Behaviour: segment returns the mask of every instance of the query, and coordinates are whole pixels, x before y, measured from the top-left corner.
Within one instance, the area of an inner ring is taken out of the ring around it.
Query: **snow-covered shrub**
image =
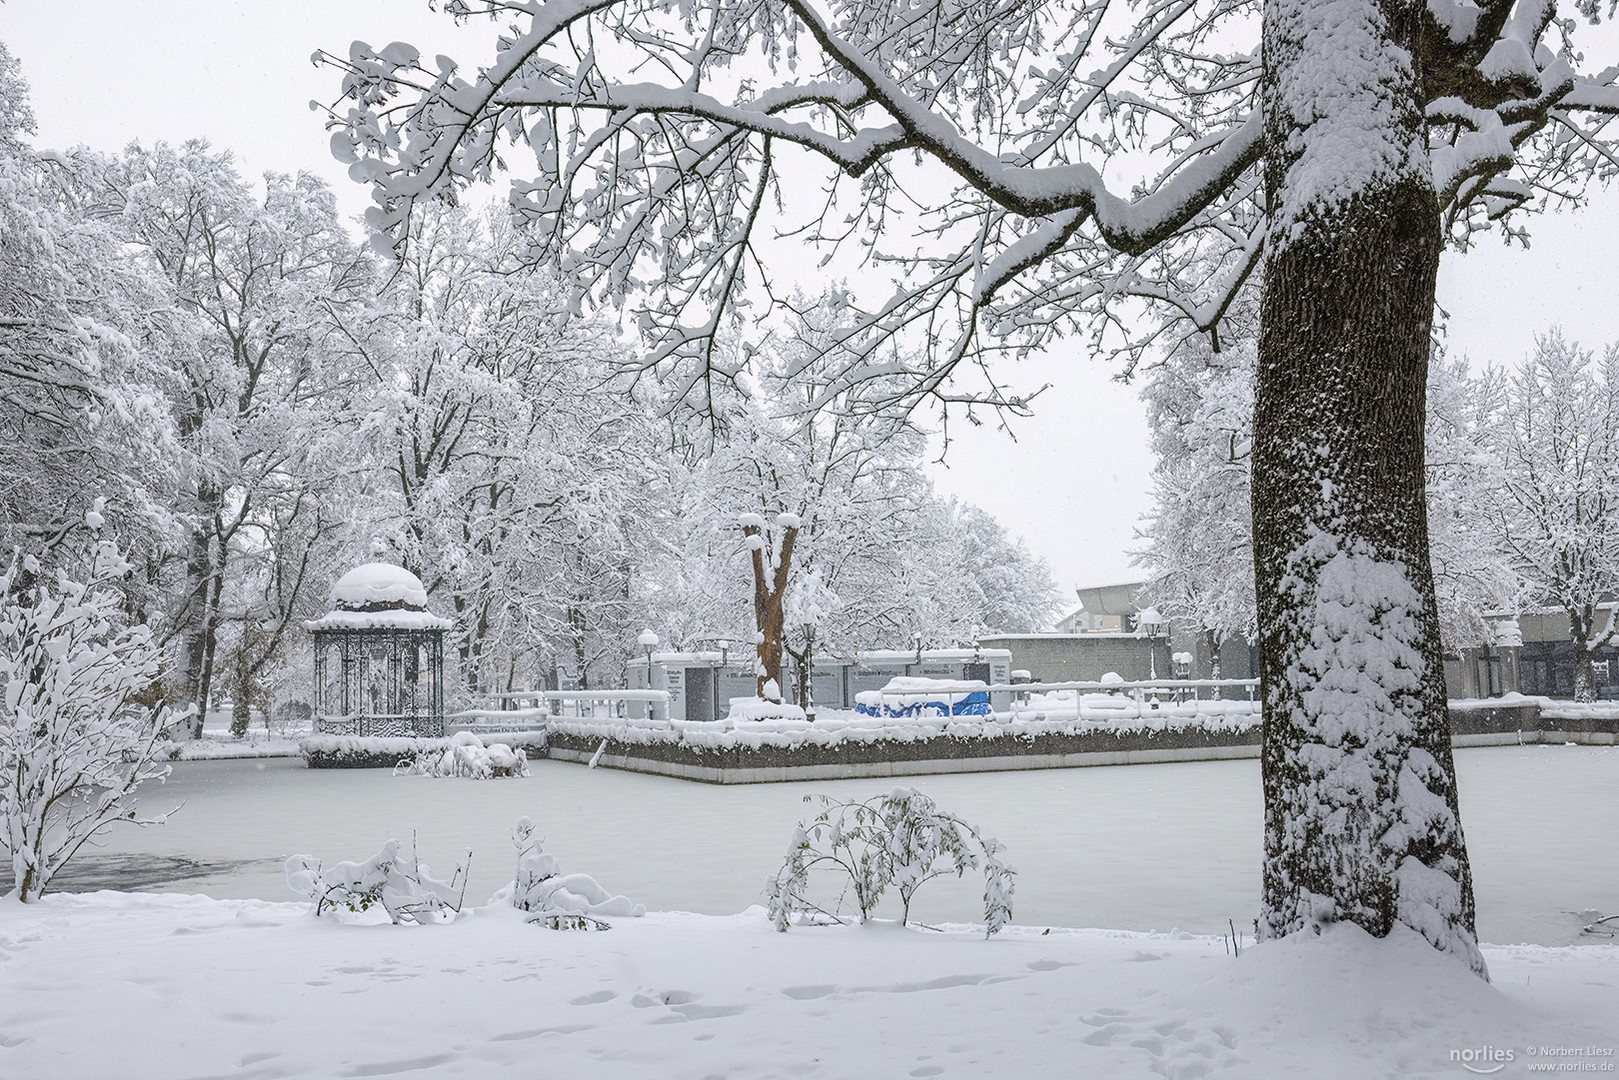
[[[531,921],[542,922],[554,929],[601,929],[606,927],[590,916],[641,917],[646,909],[624,896],[610,894],[587,874],[563,875],[555,857],[544,851],[531,819],[525,816],[519,819],[512,831],[513,842],[518,852],[518,863],[514,881],[499,893],[492,902],[507,900],[520,910],[537,913]],[[554,916],[576,916],[580,918],[558,918]]]
[[[15,555],[0,580],[0,848],[9,856],[16,879],[12,895],[27,903],[37,897],[74,854],[116,820],[140,824],[161,823],[163,816],[139,818],[133,797],[140,783],[165,777],[169,768],[155,759],[165,728],[183,715],[158,705],[136,704],[136,698],[150,689],[159,672],[159,649],[145,624],[125,626],[117,584],[131,569],[110,540],[97,540],[81,570],[58,570],[51,584],[39,579],[40,566],[32,555]],[[100,499],[86,516],[86,525],[98,533],[103,524]]]
[[[401,761],[394,769],[394,775],[421,775],[433,777],[455,777],[481,779],[504,777],[525,777],[529,775],[526,756],[522,748],[515,749],[503,743],[492,743],[486,746],[478,735],[463,730],[452,736],[449,747],[424,751],[412,761]]]
[[[734,723],[742,723],[781,719],[802,721],[807,718],[804,709],[796,705],[766,698],[748,697],[730,699],[728,719]]]
[[[447,881],[431,878],[428,867],[419,862],[414,839],[408,855],[403,853],[401,840],[389,840],[376,855],[363,862],[339,862],[324,870],[316,857],[303,854],[291,856],[284,865],[289,889],[312,900],[317,917],[330,908],[360,913],[380,904],[395,924],[451,921],[461,909],[466,885],[465,878],[470,858]]]
[[[982,869],[985,875],[984,914],[988,935],[1001,930],[1010,920],[1016,872],[1001,859],[1004,846],[953,815],[939,809],[929,797],[913,789],[897,787],[887,794],[862,801],[835,801],[825,796],[805,796],[805,801],[818,801],[824,807],[820,815],[795,827],[784,864],[766,883],[768,913],[778,930],[786,931],[795,913],[811,920],[817,917],[843,922],[843,904],[848,897],[862,922],[871,919],[885,893],[892,887],[901,902],[901,924],[908,922],[915,893],[929,880],[952,873],[960,877],[969,869]],[[830,870],[839,881],[836,900],[818,904],[811,896],[810,873]]]

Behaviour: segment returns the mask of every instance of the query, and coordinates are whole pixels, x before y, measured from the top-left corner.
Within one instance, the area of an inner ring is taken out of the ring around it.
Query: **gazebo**
[[[314,637],[315,672],[314,707],[317,733],[365,736],[442,736],[444,729],[443,684],[443,636],[453,623],[428,611],[426,592],[419,578],[399,566],[372,562],[342,575],[332,589],[332,609],[319,619],[304,624]]]

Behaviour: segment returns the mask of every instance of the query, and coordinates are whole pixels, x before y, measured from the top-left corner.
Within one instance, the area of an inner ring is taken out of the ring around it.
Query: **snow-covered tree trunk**
[[[1425,386],[1441,243],[1439,205],[1427,159],[1422,89],[1410,58],[1422,21],[1422,6],[1361,0],[1267,0],[1264,15],[1266,169],[1269,226],[1254,429],[1253,503],[1260,669],[1264,699],[1263,770],[1266,827],[1260,936],[1276,937],[1347,919],[1380,937],[1402,922],[1484,975],[1476,940],[1470,870],[1459,824],[1437,615],[1428,551],[1424,465]]]
[[[776,523],[780,531],[779,542],[772,558],[767,560],[763,518],[755,514],[743,514],[740,521],[750,553],[754,587],[753,592],[757,653],[756,673],[758,698],[781,702],[781,671],[785,625],[784,602],[794,549],[800,526],[798,516],[784,513],[777,516]]]
[[[1220,631],[1213,628],[1208,628],[1204,632],[1210,660],[1209,679],[1214,680],[1222,679],[1222,643]],[[1212,699],[1221,700],[1221,689],[1217,686],[1212,688]]]
[[[1615,639],[1617,629],[1613,616],[1600,616],[1595,601],[1580,605],[1568,605],[1566,609],[1570,619],[1570,637],[1573,678],[1573,697],[1576,702],[1590,703],[1596,701],[1596,691],[1593,664],[1595,650],[1611,643]],[[1599,630],[1597,625],[1600,617],[1607,624]]]
[[[1576,702],[1590,703],[1596,701],[1592,664],[1592,655],[1583,638],[1575,637],[1572,641],[1573,681],[1573,695]]]

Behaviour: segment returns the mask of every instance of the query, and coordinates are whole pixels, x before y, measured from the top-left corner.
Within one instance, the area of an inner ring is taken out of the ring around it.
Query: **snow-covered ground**
[[[140,869],[139,887],[203,893],[220,898],[290,899],[281,870],[287,855],[305,852],[327,861],[368,858],[388,839],[417,836],[425,862],[444,871],[472,849],[471,896],[480,900],[511,878],[515,859],[508,830],[527,815],[566,869],[586,873],[655,910],[730,915],[762,901],[763,880],[779,866],[793,825],[812,810],[802,800],[809,793],[863,799],[890,786],[873,780],[720,787],[548,761],[535,761],[529,778],[481,781],[392,776],[385,770],[307,770],[297,760],[178,763],[168,784],[145,793],[149,812],[185,803],[164,828],[114,830],[106,850],[81,856],[64,888],[127,887]],[[1257,909],[1261,814],[1258,764],[1252,760],[919,777],[909,783],[1004,844],[1020,875],[1013,921],[1026,924],[1219,933],[1230,921],[1247,930]],[[1619,909],[1619,748],[1531,746],[1457,751],[1464,821],[1474,865],[1481,937],[1488,941],[1563,945],[1578,939],[1584,911]],[[921,919],[964,921],[980,917],[979,895],[971,882],[937,881],[917,899]],[[172,859],[166,877],[152,858]]]
[[[1021,873],[1012,929],[989,940],[969,926],[800,928],[776,935],[756,900],[811,792],[867,796],[883,786],[871,781],[724,788],[540,761],[529,778],[477,781],[387,775],[385,771],[310,771],[291,761],[184,762],[150,800],[187,803],[164,829],[126,830],[80,867],[132,886],[213,894],[103,892],[49,896],[35,905],[0,904],[0,1076],[48,1080],[385,1076],[666,1077],[1457,1077],[1496,1068],[1508,1078],[1549,1062],[1601,1075],[1619,1061],[1619,946],[1577,934],[1581,910],[1619,908],[1619,749],[1523,746],[1457,753],[1484,939],[1563,943],[1486,947],[1492,986],[1408,934],[1377,942],[1348,927],[1319,938],[1253,946],[1246,928],[1257,902],[1259,800],[1256,763],[1239,761],[921,778],[916,786],[1004,841]],[[281,860],[299,851],[331,861],[370,857],[387,838],[419,832],[424,860],[443,876],[467,847],[473,848],[473,905],[511,878],[516,859],[506,832],[522,813],[534,818],[560,864],[653,909],[645,918],[612,918],[609,932],[559,932],[528,924],[509,906],[476,907],[451,924],[407,927],[317,919],[286,889]],[[934,924],[974,918],[976,888],[939,880],[917,895],[916,917]],[[1245,936],[1238,959],[1216,935],[1230,919]]]
[[[1193,1077],[1274,1078],[1461,1077],[1502,1064],[1501,1077],[1526,1076],[1534,1063],[1612,1067],[1619,1007],[1619,948],[1487,947],[1494,985],[1487,985],[1407,932],[1379,942],[1348,926],[1322,936],[1246,948],[1233,960],[1217,938],[1018,928],[988,940],[964,927],[940,933],[883,926],[796,929],[777,935],[760,909],[724,917],[668,913],[613,920],[608,932],[557,932],[524,923],[513,908],[482,908],[446,926],[344,925],[310,916],[307,905],[99,892],[0,908],[0,1076],[58,1080],[395,1076],[661,1078],[1108,1078]]]

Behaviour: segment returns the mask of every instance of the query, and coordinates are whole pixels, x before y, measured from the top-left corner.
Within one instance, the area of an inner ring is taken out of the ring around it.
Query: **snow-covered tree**
[[[1228,336],[1217,354],[1202,340],[1186,342],[1153,368],[1143,388],[1155,455],[1154,504],[1141,529],[1146,544],[1135,557],[1151,574],[1145,594],[1168,618],[1184,620],[1204,631],[1217,670],[1219,641],[1230,636],[1253,637],[1255,620],[1250,502],[1251,433],[1255,350],[1251,339]],[[1442,641],[1454,649],[1492,640],[1485,613],[1513,608],[1518,581],[1493,533],[1478,510],[1479,496],[1496,484],[1485,437],[1495,396],[1490,380],[1470,377],[1466,362],[1437,355],[1429,368],[1425,455],[1432,561]]]
[[[1523,578],[1526,600],[1551,606],[1567,615],[1574,663],[1575,700],[1594,700],[1590,652],[1619,639],[1613,607],[1603,613],[1598,605],[1619,595],[1619,346],[1609,346],[1599,358],[1553,331],[1537,339],[1536,351],[1506,381],[1502,411],[1489,443],[1499,457],[1500,481],[1485,509]]]
[[[1495,622],[1489,616],[1520,609],[1525,585],[1508,548],[1502,543],[1487,508],[1500,486],[1499,457],[1492,449],[1492,433],[1501,406],[1502,388],[1498,372],[1472,376],[1466,358],[1449,358],[1437,352],[1429,370],[1427,434],[1427,504],[1430,526],[1430,549],[1442,637],[1451,651],[1496,643]]]
[[[512,207],[528,223],[535,256],[559,259],[586,297],[633,296],[652,347],[643,363],[687,386],[735,375],[711,346],[720,327],[754,319],[786,230],[833,258],[860,259],[891,280],[860,296],[834,353],[848,381],[905,373],[895,405],[978,400],[1016,410],[1027,405],[994,376],[995,357],[1044,347],[1081,326],[1129,351],[1145,349],[1160,327],[1127,311],[1139,301],[1211,335],[1248,276],[1262,267],[1253,482],[1258,639],[1265,698],[1265,848],[1260,933],[1274,938],[1345,918],[1380,936],[1402,922],[1484,974],[1475,939],[1471,878],[1458,817],[1424,504],[1423,403],[1440,252],[1536,198],[1572,199],[1615,159],[1603,114],[1619,112],[1614,68],[1587,77],[1550,0],[1267,0],[1262,4],[1184,0],[1121,11],[1087,0],[976,4],[945,0],[770,0],[699,7],[667,0],[454,0],[450,14],[513,20],[495,55],[467,75],[402,43],[327,58],[344,73],[332,146],[377,195],[369,222],[386,241],[403,242],[415,206],[504,169],[502,138],[533,150],[533,175],[512,185]],[[915,346],[915,362],[890,362],[896,337]]]
[[[466,690],[501,688],[516,676],[562,663],[588,684],[592,668],[619,668],[628,617],[629,577],[645,514],[659,487],[648,482],[656,449],[642,405],[615,382],[607,361],[615,342],[610,328],[573,317],[559,288],[544,278],[511,273],[509,236],[466,213],[445,210],[419,220],[414,245],[380,301],[361,318],[345,324],[349,353],[374,388],[358,418],[366,477],[359,511],[351,515],[351,542],[362,551],[375,541],[393,548],[457,623],[453,638]]]
[[[1167,617],[1194,626],[1204,637],[1212,663],[1211,677],[1220,678],[1220,645],[1232,636],[1254,638],[1255,611],[1250,496],[1252,397],[1254,350],[1252,338],[1228,338],[1223,351],[1214,352],[1205,338],[1185,342],[1154,368],[1143,388],[1155,457],[1153,507],[1141,528],[1147,544],[1134,558],[1149,572],[1145,597]]]
[[[757,696],[763,700],[782,701],[781,669],[785,627],[784,609],[796,541],[802,526],[798,514],[784,511],[768,522],[758,513],[744,512],[738,519],[748,553],[751,572],[756,652]]]
[[[975,621],[983,630],[1007,633],[1029,633],[1047,628],[1056,609],[1058,592],[1048,566],[1030,552],[1024,539],[1012,536],[997,518],[976,506],[952,501],[950,507],[957,533],[961,564],[975,609]]]
[[[126,249],[116,215],[106,213],[88,155],[39,152],[27,145],[34,126],[18,64],[0,44],[0,253],[0,487],[0,544],[25,547],[48,568],[60,558],[77,559],[94,540],[82,519],[91,499],[104,496],[117,509],[126,553],[145,568],[159,563],[175,522],[168,502],[176,477],[174,432],[157,357],[168,343],[169,306],[160,283]],[[157,592],[133,586],[130,601],[143,608],[161,604]]]
[[[1143,389],[1158,464],[1153,472],[1153,507],[1140,530],[1146,543],[1136,560],[1151,573],[1145,595],[1169,618],[1186,620],[1205,632],[1217,668],[1217,642],[1229,636],[1254,636],[1253,551],[1249,506],[1254,342],[1228,336],[1218,354],[1200,340],[1185,343],[1152,369]],[[1479,495],[1497,485],[1486,437],[1497,395],[1491,377],[1470,377],[1465,359],[1447,359],[1437,353],[1428,371],[1428,415],[1425,430],[1431,553],[1442,640],[1453,649],[1494,640],[1485,614],[1513,609],[1520,582],[1492,529],[1478,511]]]
[[[169,769],[153,756],[174,713],[146,699],[159,671],[159,649],[145,624],[128,624],[119,587],[132,569],[110,538],[100,538],[82,566],[45,575],[35,555],[15,553],[0,579],[0,843],[15,875],[12,895],[25,903],[37,899],[68,860],[115,822],[156,823],[163,817],[140,817],[133,795],[142,783],[165,776]],[[87,528],[102,536],[104,503],[97,499],[85,516]]]
[[[345,234],[330,190],[309,174],[266,174],[262,198],[240,177],[229,154],[195,140],[180,146],[130,147],[121,157],[103,163],[100,180],[128,235],[168,287],[175,345],[162,358],[172,372],[171,394],[187,483],[176,502],[186,530],[168,633],[178,642],[174,693],[203,707],[213,693],[225,624],[250,622],[263,632],[235,636],[237,682],[271,662],[293,620],[308,614],[301,564],[322,494],[335,494],[330,464],[341,404],[349,388],[347,373],[333,364],[337,336],[334,313],[363,299],[372,290],[372,260]],[[243,561],[255,562],[259,580],[247,585]],[[286,536],[290,551],[275,547]]]
[[[827,379],[817,344],[835,335],[844,310],[838,289],[812,303],[801,301],[789,328],[761,346],[756,378],[706,391],[699,414],[705,439],[689,439],[690,452],[680,460],[678,506],[657,534],[663,552],[648,560],[642,576],[658,610],[648,610],[646,623],[665,627],[676,646],[711,647],[716,640],[749,641],[763,634],[761,690],[773,680],[782,691],[781,652],[795,656],[801,682],[814,655],[851,655],[861,650],[909,644],[918,633],[930,644],[967,644],[983,630],[1035,630],[1049,618],[1055,594],[1048,569],[988,513],[939,498],[924,473],[924,433],[873,408],[874,382],[841,389]]]

